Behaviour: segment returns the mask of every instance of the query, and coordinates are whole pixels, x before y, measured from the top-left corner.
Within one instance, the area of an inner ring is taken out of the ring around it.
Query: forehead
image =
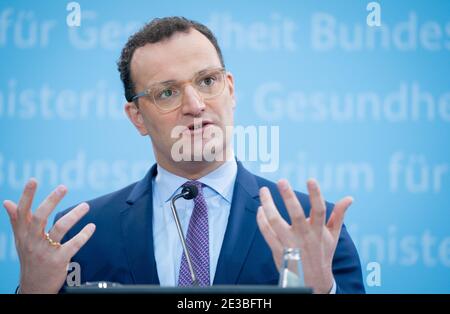
[[[202,34],[195,29],[191,29],[188,33],[177,32],[167,39],[157,43],[149,44],[139,48],[135,51],[131,61],[131,70],[132,78],[138,89],[155,82],[170,80],[181,80],[190,79],[193,74],[208,67],[217,67],[221,66],[220,60],[216,51],[212,43]]]

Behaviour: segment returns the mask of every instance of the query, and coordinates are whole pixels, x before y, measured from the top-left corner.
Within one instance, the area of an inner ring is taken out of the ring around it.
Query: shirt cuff
[[[330,294],[336,294],[337,287],[335,279],[333,277],[333,284],[331,289],[329,293]]]

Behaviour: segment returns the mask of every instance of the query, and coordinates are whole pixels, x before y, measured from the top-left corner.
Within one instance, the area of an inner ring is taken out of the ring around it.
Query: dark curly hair
[[[125,97],[128,102],[131,102],[134,95],[135,95],[134,84],[131,78],[130,64],[133,55],[136,49],[150,43],[156,43],[169,38],[176,32],[181,32],[188,33],[193,28],[201,33],[212,43],[216,50],[222,66],[224,67],[223,57],[220,48],[214,35],[209,28],[202,24],[195,21],[189,20],[183,17],[165,17],[163,18],[156,18],[147,23],[138,31],[134,34],[130,36],[121,53],[120,59],[117,61],[117,65],[124,88]]]

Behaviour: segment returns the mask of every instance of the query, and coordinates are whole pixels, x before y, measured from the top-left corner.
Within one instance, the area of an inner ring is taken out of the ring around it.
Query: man
[[[177,206],[194,270],[201,286],[216,284],[277,284],[283,248],[300,248],[305,284],[313,288],[316,293],[364,292],[358,255],[343,223],[344,213],[353,200],[348,196],[334,205],[324,202],[317,183],[312,179],[307,182],[309,196],[292,190],[286,180],[273,183],[250,173],[234,158],[229,137],[212,136],[213,132],[225,133],[233,124],[235,101],[233,76],[225,68],[221,52],[214,35],[203,25],[183,18],[172,17],[153,20],[130,38],[123,50],[118,64],[125,91],[127,115],[141,135],[150,137],[157,162],[142,180],[115,192],[84,203],[57,215],[54,226],[47,234],[44,230],[48,217],[67,191],[61,185],[32,213],[30,209],[37,184],[32,178],[27,184],[18,205],[9,200],[4,202],[12,224],[21,265],[20,293],[59,292],[66,279],[68,262],[73,261],[81,265],[81,281],[110,281],[125,284],[159,284],[169,286],[193,285],[188,260],[184,255],[170,207],[170,200],[186,185],[196,185],[199,194],[192,200],[178,199]],[[203,152],[212,147],[211,154],[224,158],[206,158]],[[180,142],[184,148],[180,159],[178,146]]]

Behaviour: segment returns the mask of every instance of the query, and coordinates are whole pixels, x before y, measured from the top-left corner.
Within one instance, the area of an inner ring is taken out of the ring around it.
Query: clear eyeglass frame
[[[202,101],[214,98],[222,94],[226,84],[226,70],[222,66],[217,68],[208,68],[197,73],[189,80],[183,81],[170,81],[153,84],[143,91],[132,97],[132,101],[136,103],[140,97],[148,96],[154,105],[162,112],[170,112],[180,107],[182,103],[182,98],[184,91],[184,86],[189,83],[196,91]],[[206,80],[212,80],[214,85],[210,85],[202,86],[201,84]],[[169,90],[172,93],[165,98],[161,97],[161,95]]]

